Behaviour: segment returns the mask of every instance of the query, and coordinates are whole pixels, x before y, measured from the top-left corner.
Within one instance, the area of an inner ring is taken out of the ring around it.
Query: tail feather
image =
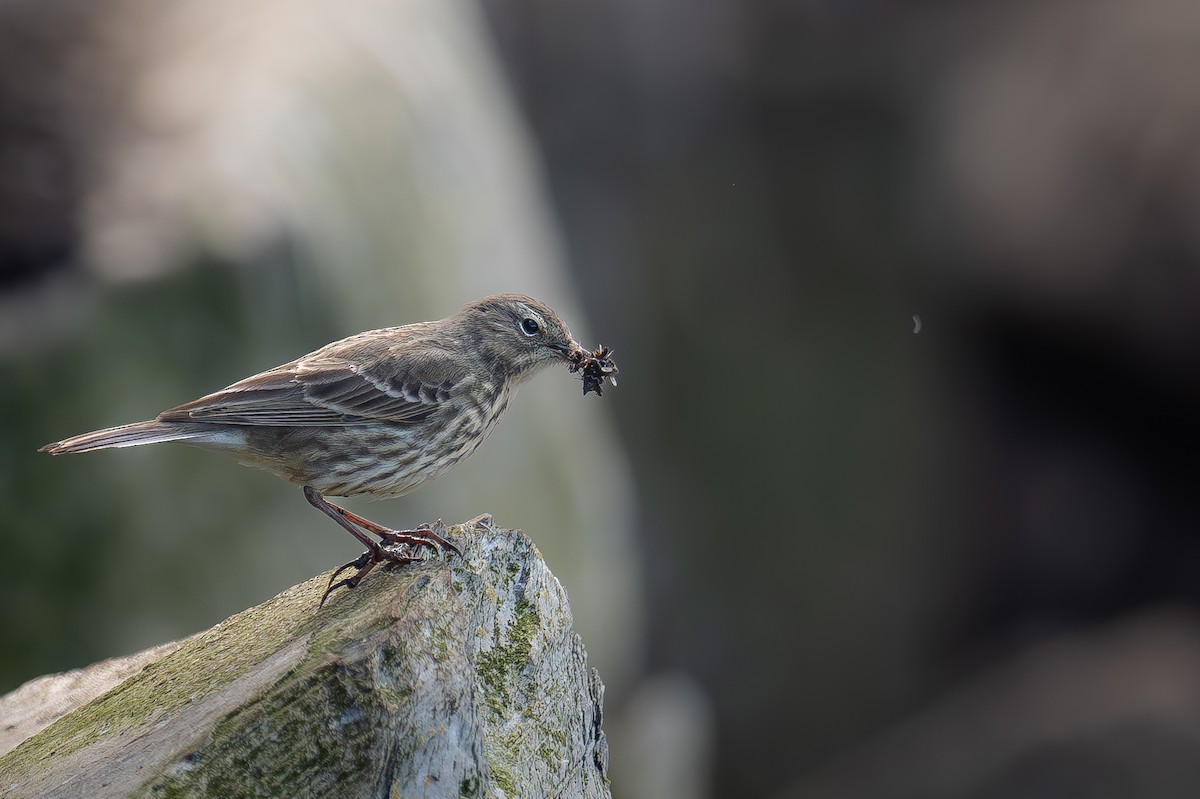
[[[150,420],[86,433],[43,446],[39,451],[54,455],[86,452],[100,449],[125,447],[164,442],[186,440],[210,436],[212,432],[195,425],[165,422]]]

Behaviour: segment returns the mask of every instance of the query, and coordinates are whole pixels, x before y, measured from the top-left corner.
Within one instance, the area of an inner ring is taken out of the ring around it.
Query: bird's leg
[[[372,557],[372,551],[368,550],[360,555],[357,559],[346,563],[336,569],[331,576],[326,588],[321,597],[318,607],[322,607],[329,595],[336,589],[344,586],[350,588],[355,587],[367,573],[372,570],[379,560]],[[357,569],[356,573],[350,577],[334,583],[336,579],[341,573],[351,568]]]
[[[407,554],[407,547],[425,546],[440,554],[446,548],[462,556],[458,548],[441,536],[428,529],[405,531],[395,531],[377,524],[341,507],[328,502],[322,495],[310,486],[304,486],[303,490],[307,500],[349,532],[368,549],[360,556],[335,570],[320,601],[321,606],[332,591],[344,586],[353,589],[377,564],[388,561],[404,564],[420,559]],[[358,570],[350,577],[334,583],[341,573],[352,568]],[[369,539],[359,527],[380,537],[384,545]]]
[[[443,547],[456,548],[440,536],[425,530],[392,530],[332,503],[311,486],[304,486],[304,497],[318,510],[335,521],[369,549],[380,546],[363,534],[361,528],[377,535],[388,544],[427,547],[440,554]]]
[[[420,558],[399,555],[392,551],[376,545],[376,549],[364,552],[357,558],[337,568],[333,573],[319,602],[319,607],[323,607],[324,602],[332,592],[341,587],[354,588],[377,565],[385,559],[395,562],[406,563],[416,561]],[[355,573],[349,577],[336,582],[336,578],[342,573],[351,568],[357,569]]]
[[[385,527],[338,506],[330,505],[345,516],[347,520],[378,536],[384,541],[395,544],[423,545],[432,548],[440,554],[444,550],[448,550],[461,557],[462,554],[458,547],[442,536],[433,531],[433,527],[429,525],[410,530],[400,531]]]
[[[346,516],[349,512],[328,502],[322,495],[310,486],[305,485],[303,489],[304,494],[309,503],[335,521],[364,545],[368,547],[369,551],[377,550],[380,546],[358,530]]]
[[[443,550],[450,550],[461,557],[461,552],[455,545],[433,531],[428,526],[411,530],[397,531],[378,524],[359,515],[325,500],[323,496],[309,486],[304,486],[304,493],[309,502],[334,520],[369,548],[375,543],[366,538],[358,528],[365,530],[378,536],[388,544],[428,547],[440,555]]]

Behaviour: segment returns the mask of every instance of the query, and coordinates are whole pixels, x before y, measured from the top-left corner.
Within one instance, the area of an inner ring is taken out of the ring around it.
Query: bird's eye
[[[521,322],[521,327],[524,333],[528,336],[535,336],[540,330],[539,322],[532,318],[526,318]]]

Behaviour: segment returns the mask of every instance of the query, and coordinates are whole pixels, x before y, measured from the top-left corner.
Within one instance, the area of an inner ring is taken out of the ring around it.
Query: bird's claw
[[[332,574],[319,602],[319,608],[323,606],[329,595],[336,589],[344,586],[350,588],[355,587],[364,575],[374,567],[373,550],[367,550],[357,558],[338,567]],[[338,576],[350,568],[357,569],[356,575],[334,583]]]
[[[321,608],[331,593],[341,587],[352,588],[356,587],[366,575],[381,563],[392,562],[403,564],[421,559],[408,554],[409,549],[388,545],[384,546],[376,545],[353,560],[346,563],[334,570],[319,603]],[[349,569],[356,569],[355,573],[347,578],[337,581],[338,576]]]
[[[375,531],[383,543],[374,545],[355,559],[346,563],[334,570],[319,603],[321,608],[331,593],[342,587],[351,589],[357,586],[365,576],[379,564],[387,562],[404,564],[422,560],[420,556],[413,554],[419,546],[428,548],[441,557],[447,550],[462,558],[462,551],[442,535],[434,531],[435,527],[444,534],[446,528],[440,521],[415,530],[396,531],[392,530]],[[350,569],[356,569],[355,574],[339,581],[338,576]]]
[[[442,535],[434,529],[445,531],[445,526],[440,521],[413,530],[395,531],[380,531],[376,533],[382,541],[390,545],[413,547],[427,547],[440,557],[447,551],[461,557],[461,550]]]

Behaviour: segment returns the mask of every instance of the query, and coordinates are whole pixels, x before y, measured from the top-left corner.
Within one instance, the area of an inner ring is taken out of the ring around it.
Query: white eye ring
[[[531,317],[527,317],[522,320],[521,325],[522,332],[527,336],[530,337],[536,336],[542,330],[537,320]]]

